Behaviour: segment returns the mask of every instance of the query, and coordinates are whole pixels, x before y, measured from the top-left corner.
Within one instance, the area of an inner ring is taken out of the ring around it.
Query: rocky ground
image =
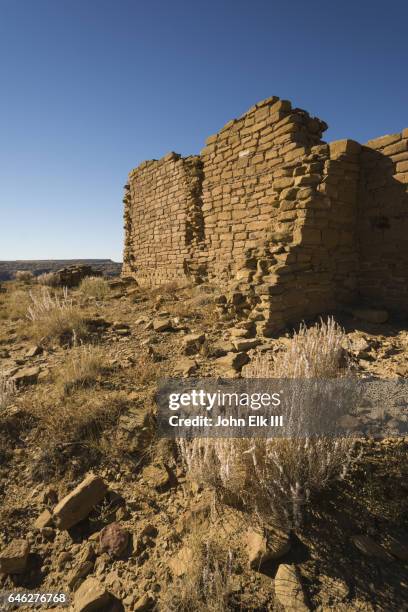
[[[167,288],[149,291],[115,280],[110,282],[109,294],[101,300],[72,293],[72,298],[82,308],[90,341],[102,355],[103,365],[94,377],[80,385],[70,385],[66,375],[75,360],[75,348],[34,339],[28,322],[12,296],[19,292],[18,304],[30,288],[7,281],[0,296],[0,369],[17,385],[17,394],[0,415],[0,588],[4,591],[66,592],[75,610],[243,610],[396,611],[408,609],[408,496],[407,437],[364,436],[359,443],[361,456],[345,480],[330,487],[305,508],[302,524],[288,533],[276,525],[255,526],[242,510],[215,502],[213,493],[188,478],[173,443],[157,438],[154,423],[156,381],[161,376],[238,376],[242,366],[259,353],[267,355],[284,349],[291,333],[262,341],[252,337],[250,328],[223,315],[211,288]],[[408,375],[408,331],[396,322],[370,323],[370,312],[338,317],[348,336],[347,350],[357,374],[397,379]],[[207,603],[191,603],[202,586],[201,568],[207,569]],[[190,604],[176,604],[178,594],[191,591]],[[55,601],[48,608],[63,609]],[[19,610],[32,609],[21,603]]]

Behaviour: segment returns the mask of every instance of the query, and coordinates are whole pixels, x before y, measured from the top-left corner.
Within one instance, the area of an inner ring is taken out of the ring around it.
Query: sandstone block
[[[277,572],[275,576],[275,594],[277,599],[285,611],[290,612],[306,612],[310,609],[306,602],[305,597],[299,575],[295,566],[284,564],[280,564]]]
[[[0,573],[9,574],[18,574],[23,573],[26,568],[30,548],[29,543],[25,540],[14,539],[0,552]]]
[[[107,490],[107,486],[103,479],[91,473],[69,494],[60,501],[54,509],[53,514],[54,521],[59,529],[68,529],[87,517],[93,508],[103,500]]]
[[[75,612],[93,612],[101,609],[109,603],[110,595],[103,585],[95,578],[89,576],[81,585],[75,593],[74,602],[74,608]]]

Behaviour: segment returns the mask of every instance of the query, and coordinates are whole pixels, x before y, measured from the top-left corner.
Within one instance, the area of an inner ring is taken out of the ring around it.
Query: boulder
[[[145,594],[136,601],[132,608],[133,612],[146,612],[150,610],[154,607],[155,601],[154,599],[147,594]]]
[[[60,501],[54,509],[53,515],[56,526],[60,529],[68,529],[82,520],[86,518],[91,511],[104,497],[107,490],[107,486],[103,479],[91,473],[69,494]]]
[[[0,573],[11,574],[16,574],[23,573],[26,568],[30,548],[29,544],[26,540],[18,539],[13,539],[8,545],[0,554]]]
[[[94,565],[93,561],[86,560],[80,562],[70,571],[68,575],[67,580],[68,587],[72,590],[78,589],[80,584],[86,577],[89,574],[93,571]]]
[[[110,598],[110,594],[98,580],[92,577],[88,577],[81,585],[75,593],[74,602],[74,612],[91,612],[100,610],[109,603]]]
[[[197,368],[197,364],[195,360],[194,360],[187,357],[179,359],[175,364],[174,367],[174,374],[180,374],[183,376],[188,376],[194,372]]]
[[[35,345],[28,348],[25,354],[25,356],[30,358],[41,354],[43,353],[43,349],[42,347],[38,345]]]
[[[143,479],[150,485],[159,490],[165,487],[169,482],[170,478],[168,470],[162,465],[150,465],[143,470]]]
[[[277,572],[275,576],[275,596],[286,612],[307,612],[309,608],[306,602],[302,586],[297,569],[294,565],[284,564],[280,564]]]

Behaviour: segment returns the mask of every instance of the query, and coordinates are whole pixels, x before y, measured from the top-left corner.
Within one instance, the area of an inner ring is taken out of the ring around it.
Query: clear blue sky
[[[219,130],[230,119],[243,113],[255,102],[274,94],[286,99],[329,122],[328,140],[350,137],[363,142],[378,135],[399,131],[408,125],[408,0],[279,1],[269,0],[209,0],[205,2],[170,0],[0,0],[0,259],[20,259],[110,257],[121,261],[123,233],[122,224],[122,190],[128,171],[145,159],[160,157],[171,149],[184,154],[199,153],[207,136]]]

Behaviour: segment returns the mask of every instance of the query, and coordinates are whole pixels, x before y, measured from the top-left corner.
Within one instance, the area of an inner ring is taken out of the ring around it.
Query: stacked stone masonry
[[[288,324],[358,302],[391,308],[405,315],[408,305],[408,131],[374,140],[363,146],[350,139],[327,144],[321,140],[326,124],[301,109],[293,108],[289,101],[272,97],[257,104],[241,117],[231,121],[218,133],[208,138],[200,156],[183,158],[175,153],[168,154],[163,159],[144,162],[130,173],[125,190],[125,243],[123,276],[133,276],[141,285],[156,286],[171,282],[210,282],[218,285],[229,297],[225,306],[254,321],[259,333],[268,335]]]

